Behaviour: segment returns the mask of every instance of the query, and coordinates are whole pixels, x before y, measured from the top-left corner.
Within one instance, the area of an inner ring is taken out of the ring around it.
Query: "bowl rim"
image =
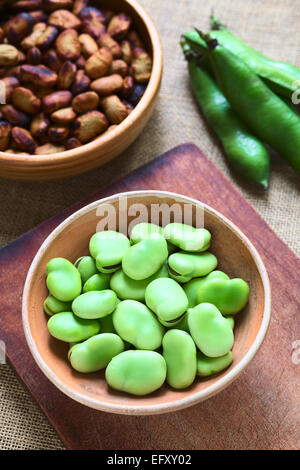
[[[256,248],[237,226],[229,219],[205,203],[181,194],[166,191],[154,190],[140,190],[118,193],[93,202],[85,206],[68,217],[53,230],[44,241],[37,252],[28,271],[24,286],[22,304],[22,316],[24,332],[28,346],[38,366],[50,381],[61,391],[71,398],[80,403],[94,409],[118,414],[137,415],[151,415],[171,412],[186,408],[209,398],[226,388],[251,362],[260,348],[266,335],[269,326],[271,314],[271,290],[269,278],[263,262]],[[75,392],[63,383],[43,360],[38,351],[30,331],[27,308],[29,288],[32,276],[42,256],[50,244],[70,223],[98,206],[125,196],[127,197],[142,196],[168,197],[200,206],[218,218],[237,234],[251,254],[262,280],[265,300],[261,326],[254,341],[249,350],[239,363],[213,384],[203,390],[191,394],[186,397],[173,402],[154,405],[132,405],[107,403],[87,396],[83,393]]]
[[[159,33],[150,15],[140,3],[136,0],[120,0],[131,6],[142,21],[147,31],[152,47],[152,51],[153,65],[150,79],[148,83],[144,94],[139,102],[127,118],[114,129],[99,136],[94,140],[74,149],[67,150],[60,152],[47,155],[38,155],[22,154],[16,155],[0,151],[0,163],[9,167],[24,168],[33,168],[37,167],[42,169],[50,166],[65,165],[85,158],[90,154],[96,151],[101,145],[106,146],[116,141],[127,133],[129,129],[137,123],[144,112],[151,104],[159,89],[161,81],[163,68],[163,51]]]

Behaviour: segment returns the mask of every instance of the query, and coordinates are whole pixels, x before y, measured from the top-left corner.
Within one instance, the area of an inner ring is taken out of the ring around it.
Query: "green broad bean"
[[[163,356],[167,365],[167,381],[170,386],[176,389],[183,389],[189,387],[194,382],[197,370],[197,356],[195,343],[189,334],[178,329],[168,330],[163,339]]]
[[[182,330],[188,333],[190,333],[188,325],[188,313],[186,312],[178,324],[177,323],[176,329]]]
[[[174,328],[183,329],[178,326],[182,323],[185,316],[185,313],[182,315],[178,318],[174,320],[168,321],[163,320],[160,318],[159,317],[159,322],[164,326],[168,328]]]
[[[99,273],[98,271],[98,273],[91,276],[85,283],[83,287],[83,293],[85,293],[91,291],[99,291],[109,289],[110,284],[111,274],[103,273]]]
[[[207,275],[208,274],[215,269],[218,263],[217,258],[212,254],[208,252],[198,253],[189,253],[181,251],[173,254],[168,258],[169,273],[171,277],[179,282],[183,283],[188,282],[193,278]]]
[[[196,344],[202,353],[209,357],[218,357],[227,354],[232,348],[234,339],[233,332],[230,324],[222,315],[216,306],[209,303],[203,303],[193,308],[188,310],[188,323],[191,335]]]
[[[110,283],[111,290],[114,290],[120,299],[125,300],[129,299],[131,300],[144,301],[146,288],[154,279],[164,277],[168,277],[168,267],[164,264],[155,274],[146,279],[140,280],[134,280],[129,277],[121,270],[116,271],[112,276]]]
[[[106,369],[105,376],[108,383],[112,388],[135,395],[140,396],[149,394],[160,388],[163,384],[166,378],[167,369],[165,360],[159,353],[152,351],[130,350],[131,351],[126,351],[116,356],[111,360]]]
[[[188,299],[182,287],[175,281],[169,278],[160,278],[151,282],[146,288],[145,299],[147,306],[153,311],[154,311],[160,320],[168,322],[178,319],[182,316],[187,309],[188,305]]]
[[[140,223],[134,226],[131,232],[130,236],[130,240],[132,244],[135,244],[152,237],[162,236],[160,237],[164,238],[163,229],[163,228],[155,224],[151,223],[145,223],[147,222],[143,223]]]
[[[50,293],[52,295],[57,299],[61,301],[67,302],[71,301],[77,297],[81,292],[82,286],[81,277],[78,271],[73,264],[69,261],[63,258],[55,258],[47,263],[46,272],[47,276],[46,283]]]
[[[90,278],[94,275],[98,273],[98,272],[95,261],[91,256],[83,256],[78,259],[74,264],[75,266],[78,270],[81,276],[82,282],[83,284]]]
[[[117,334],[113,324],[113,319],[112,314],[109,315],[100,319],[101,331],[101,333],[110,333]]]
[[[57,313],[65,312],[71,310],[71,302],[63,302],[57,299],[51,295],[49,295],[44,302],[44,311],[45,311],[47,315],[51,316]]]
[[[113,324],[113,315],[111,314],[107,316],[100,319],[101,330],[101,334],[104,333],[110,333],[117,334]],[[126,341],[123,341],[124,345],[124,350],[131,349],[132,347],[132,345]],[[118,303],[120,303],[120,301],[118,298]]]
[[[155,224],[151,223],[145,223],[140,223],[134,226],[131,232],[130,239],[131,243],[134,244],[138,243],[149,238],[154,237],[160,236],[164,238],[163,228]],[[171,254],[175,252],[178,248],[167,240],[168,253]]]
[[[248,301],[249,297],[249,287],[245,281],[237,278],[228,280],[215,278],[208,280],[199,287],[196,297],[198,303],[207,302],[213,304],[225,315],[232,315],[237,313],[244,308]]]
[[[158,237],[156,238],[149,238],[131,246],[124,255],[122,262],[122,267],[125,274],[133,280],[143,280],[148,278],[157,272],[162,267],[168,256],[167,244],[164,238]]]
[[[104,317],[112,313],[115,309],[117,305],[117,297],[115,293],[111,290],[107,289],[108,290],[97,291],[93,291],[87,292],[79,296],[73,301],[72,306],[72,310],[78,317],[86,319],[99,319]]]
[[[235,326],[235,321],[233,317],[231,316],[226,316],[225,318],[228,322],[230,325],[232,329],[233,331]]]
[[[164,328],[158,321],[153,313],[149,310],[147,306],[140,302],[133,300],[123,300],[117,307],[113,314],[113,324],[115,329],[121,338],[133,345],[138,349],[143,350],[155,350],[161,346],[164,332]]]
[[[200,286],[208,279],[216,278],[231,279],[224,272],[215,270],[217,271],[213,271],[206,276],[201,278],[195,278],[186,283],[183,287],[186,294],[188,298],[189,304],[189,308],[193,308],[194,307],[199,303],[196,298],[197,293]]]
[[[102,333],[92,337],[81,343],[73,346],[69,351],[68,357],[72,366],[76,371],[84,373],[90,373],[98,371],[106,367],[113,358],[124,351],[124,344],[122,340],[118,335],[109,333]]]
[[[91,237],[89,247],[91,256],[96,260],[96,265],[98,270],[103,273],[110,273],[114,272],[121,267],[122,260],[126,252],[130,246],[130,241],[124,234],[113,231],[105,231],[101,232],[98,232]]]
[[[184,224],[178,223],[170,223],[164,228],[163,233],[166,239],[170,241],[174,245],[178,247],[182,250],[194,252],[199,252],[206,251],[210,245],[211,235],[209,231],[203,228],[196,229],[192,226]]]
[[[198,351],[197,360],[197,375],[203,377],[209,376],[220,372],[226,368],[232,363],[233,359],[232,352],[230,351],[223,356],[217,357],[208,357]]]
[[[82,319],[77,317],[71,312],[62,312],[54,315],[49,319],[47,324],[50,334],[57,339],[68,343],[79,342],[87,339],[99,333],[100,329],[100,323],[96,320],[90,320]]]

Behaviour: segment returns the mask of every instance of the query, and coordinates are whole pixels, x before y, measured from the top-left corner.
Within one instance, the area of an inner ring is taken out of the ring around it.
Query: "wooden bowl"
[[[28,273],[24,289],[23,302],[23,324],[28,345],[38,365],[47,377],[64,393],[75,400],[89,407],[113,413],[141,415],[169,412],[187,407],[206,399],[219,392],[227,386],[249,365],[263,342],[270,319],[270,287],[267,272],[259,255],[251,243],[234,224],[210,207],[198,201],[177,194],[160,191],[137,191],[115,195],[90,204],[69,217],[52,232],[41,246],[33,261]],[[234,361],[228,369],[216,375],[203,379],[197,378],[194,384],[187,389],[177,391],[166,385],[156,392],[144,397],[136,397],[125,393],[112,390],[105,381],[103,371],[91,374],[80,374],[72,369],[67,358],[68,345],[51,337],[46,326],[48,318],[43,311],[43,302],[47,295],[45,269],[47,262],[54,257],[65,257],[73,262],[79,257],[88,253],[89,238],[95,233],[97,224],[106,217],[105,208],[110,207],[109,215],[114,209],[117,216],[121,215],[126,223],[134,223],[141,206],[131,207],[135,204],[143,204],[147,209],[138,221],[149,221],[152,204],[167,204],[170,206],[176,203],[180,209],[191,206],[193,213],[193,223],[195,223],[196,211],[203,211],[205,227],[212,232],[212,244],[210,249],[219,259],[219,269],[223,270],[232,277],[241,277],[250,284],[250,300],[245,309],[236,316],[235,339],[233,350]]]
[[[151,18],[141,5],[135,0],[98,0],[99,4],[115,10],[128,13],[133,19],[135,27],[144,41],[147,49],[151,53],[153,60],[152,74],[146,90],[141,100],[131,113],[117,128],[78,148],[50,155],[16,155],[0,152],[0,176],[7,178],[23,180],[47,180],[64,178],[79,174],[100,166],[117,156],[130,146],[142,131],[147,123],[153,111],[160,87],[163,67],[162,48],[158,32]]]

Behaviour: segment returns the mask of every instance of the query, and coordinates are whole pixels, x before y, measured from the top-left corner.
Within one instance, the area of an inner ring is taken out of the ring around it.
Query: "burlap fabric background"
[[[300,67],[300,43],[299,36],[300,12],[295,0],[197,0],[140,0],[151,14],[160,32],[164,49],[164,76],[160,96],[153,116],[143,133],[130,149],[105,167],[67,181],[35,184],[0,180],[0,245],[4,245],[41,222],[75,202],[84,198],[96,190],[127,173],[177,144],[190,141],[197,144],[225,174],[229,176],[248,200],[281,237],[296,253],[300,253],[299,227],[300,223],[299,179],[279,158],[274,158],[272,165],[271,187],[267,193],[261,192],[233,176],[228,169],[221,150],[215,139],[208,132],[190,92],[185,64],[178,44],[180,33],[193,27],[208,28],[211,9],[236,33],[249,43],[271,57],[288,61]],[[7,365],[0,365],[0,449],[63,449],[62,444],[41,412]]]

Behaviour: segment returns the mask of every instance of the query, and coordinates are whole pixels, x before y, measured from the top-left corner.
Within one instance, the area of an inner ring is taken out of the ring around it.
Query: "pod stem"
[[[226,29],[226,26],[220,22],[220,21],[214,14],[213,9],[210,18],[211,22],[211,26],[212,30],[221,30]]]
[[[214,50],[218,45],[218,41],[215,39],[210,37],[209,34],[203,32],[197,28],[195,28],[193,29],[197,32],[201,39],[203,39],[206,43],[208,47],[210,50]]]
[[[201,65],[201,62],[203,58],[203,56],[200,52],[193,49],[190,46],[185,40],[183,36],[181,36],[180,44],[186,60],[189,62],[194,62],[198,65]]]

